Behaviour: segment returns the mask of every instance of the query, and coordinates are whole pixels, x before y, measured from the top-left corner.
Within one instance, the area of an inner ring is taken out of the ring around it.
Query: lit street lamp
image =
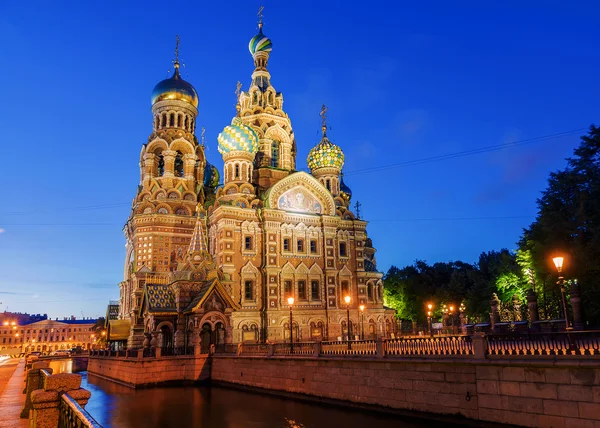
[[[347,342],[349,351],[351,349],[350,334],[350,319],[349,306],[351,301],[351,297],[347,294],[344,299],[346,304],[347,310]]]
[[[361,314],[361,340],[365,341],[364,340],[364,313],[365,305],[363,304],[362,303],[359,307]]]
[[[430,336],[433,336],[432,325],[432,310],[433,306],[432,304],[428,304],[427,306],[428,310],[427,312],[428,326]]]
[[[290,332],[289,330],[290,336],[290,353],[293,354],[293,328],[292,324],[293,320],[292,315],[292,309],[294,302],[294,297],[288,297],[288,302],[290,310],[290,317],[289,324]]]
[[[557,270],[559,275],[557,284],[559,285],[561,293],[562,304],[564,313],[565,323],[566,330],[571,330],[568,318],[568,311],[567,309],[565,295],[564,278],[562,275],[562,270],[564,259],[563,257],[555,257],[552,259]]]

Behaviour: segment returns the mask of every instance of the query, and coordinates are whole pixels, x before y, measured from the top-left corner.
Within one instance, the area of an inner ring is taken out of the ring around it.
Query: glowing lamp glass
[[[364,311],[365,307],[365,305],[361,305],[359,306],[360,310],[360,311]]]
[[[289,306],[290,304],[290,306],[294,304],[294,299],[295,301],[294,297],[290,297],[287,299]]]
[[[351,297],[347,295],[348,296],[345,296],[344,300],[346,304],[349,304],[351,300]]]
[[[563,257],[555,257],[552,259],[556,268],[559,272],[562,270],[564,259]]]

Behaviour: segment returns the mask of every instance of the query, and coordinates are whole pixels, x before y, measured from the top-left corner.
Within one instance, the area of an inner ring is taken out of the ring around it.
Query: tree
[[[600,325],[600,229],[600,129],[592,125],[588,135],[582,137],[580,145],[574,150],[574,157],[568,158],[566,168],[550,174],[547,187],[538,201],[538,214],[535,221],[525,230],[519,243],[520,251],[528,252],[536,283],[536,290],[541,297],[542,309],[550,316],[560,316],[560,294],[556,285],[557,274],[551,262],[551,257],[560,252],[565,258],[565,275],[572,279],[577,278],[581,286],[587,321],[592,325]]]

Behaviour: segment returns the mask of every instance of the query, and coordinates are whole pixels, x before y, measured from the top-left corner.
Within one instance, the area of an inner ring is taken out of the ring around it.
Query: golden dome
[[[180,76],[179,71],[179,64],[176,62],[173,76],[158,83],[154,88],[152,92],[152,97],[151,101],[153,106],[157,102],[165,100],[179,100],[187,102],[197,108],[199,102],[197,93],[194,87]]]

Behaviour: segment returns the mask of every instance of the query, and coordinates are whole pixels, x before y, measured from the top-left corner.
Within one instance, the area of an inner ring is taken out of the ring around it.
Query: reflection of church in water
[[[159,334],[163,346],[188,346],[202,338],[202,344],[263,340],[278,341],[289,340],[289,314],[288,297],[294,296],[294,338],[300,341],[344,338],[348,331],[345,297],[350,296],[350,331],[353,336],[361,333],[360,305],[364,305],[364,333],[366,338],[392,334],[394,312],[383,307],[382,274],[376,270],[373,246],[366,233],[367,222],[356,218],[350,210],[351,191],[342,181],[343,151],[327,139],[324,108],[322,140],[310,151],[307,161],[311,174],[296,171],[296,145],[290,119],[283,110],[283,95],[271,85],[271,74],[266,70],[273,43],[260,31],[249,43],[255,67],[248,91],[238,91],[237,114],[218,136],[218,149],[224,160],[223,184],[219,184],[219,173],[205,158],[204,131],[200,144],[195,135],[198,100],[196,90],[180,76],[177,50],[173,76],[156,84],[152,95],[153,131],[142,149],[140,160],[141,177],[131,214],[124,229],[127,241],[124,281],[120,283],[120,322],[130,324],[129,346],[140,346],[146,333]]]

